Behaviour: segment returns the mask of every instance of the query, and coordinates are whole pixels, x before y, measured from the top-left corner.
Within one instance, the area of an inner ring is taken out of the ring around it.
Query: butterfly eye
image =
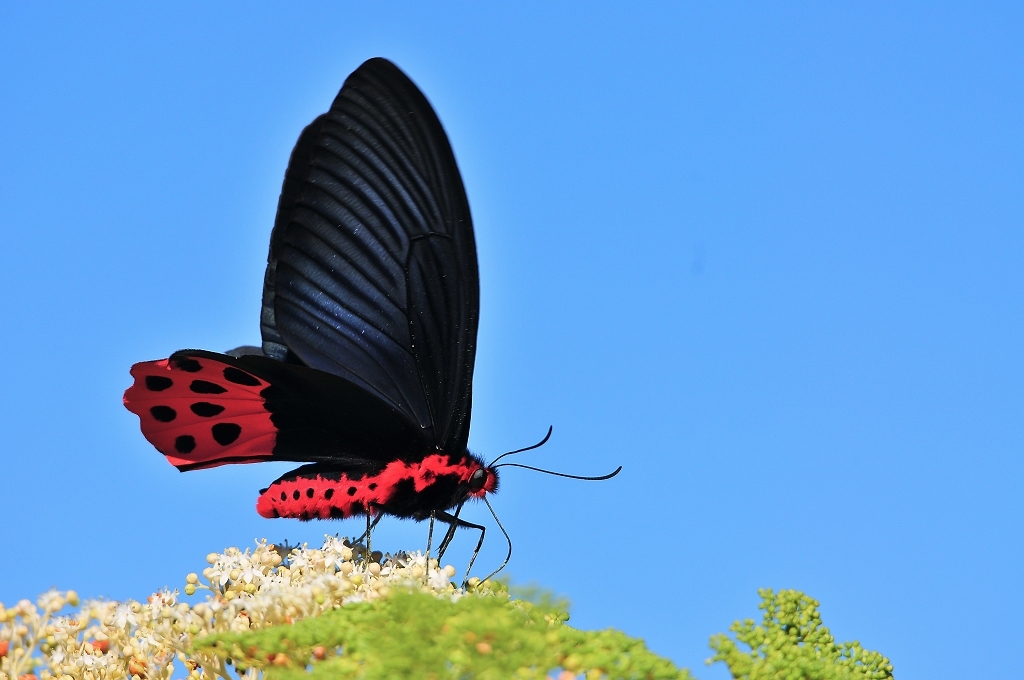
[[[475,491],[483,488],[485,482],[487,477],[486,471],[483,469],[477,469],[472,475],[469,481],[470,488]]]

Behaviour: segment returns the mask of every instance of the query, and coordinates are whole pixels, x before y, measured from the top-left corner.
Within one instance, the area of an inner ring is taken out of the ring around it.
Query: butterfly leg
[[[372,529],[380,522],[384,515],[380,513],[371,520],[371,514],[368,507],[367,518],[367,527],[365,532],[358,538],[353,541],[354,546],[360,543],[365,539],[366,543],[364,558],[365,565],[368,565],[372,559],[371,538]]]
[[[383,517],[383,514],[378,514],[373,520],[372,524],[369,525],[368,530],[373,530]],[[361,536],[353,541],[355,543],[359,543],[368,537],[368,532],[364,532]]]
[[[365,534],[366,540],[366,547],[364,557],[364,561],[367,566],[369,565],[372,559],[371,532],[373,527],[371,523],[371,514],[368,507],[367,509],[366,520],[367,526]]]
[[[469,578],[469,574],[483,544],[486,530],[484,526],[471,523],[442,511],[437,511],[436,516],[438,520],[445,522],[449,524],[449,535],[453,535],[457,527],[476,529],[480,531],[480,536],[469,563],[466,570],[462,586],[466,588]],[[446,538],[450,544],[450,538],[446,535]]]
[[[430,514],[430,519],[428,531],[428,539],[425,553],[426,559],[426,576],[429,581],[430,567],[430,557],[432,540],[435,518],[435,514],[432,510]]]
[[[442,519],[442,521],[446,521],[449,525],[439,547],[438,559],[439,563],[454,537],[457,525]],[[460,504],[456,509],[454,515],[454,519],[457,520],[464,504]],[[433,516],[437,517],[437,511],[434,511]],[[443,512],[440,514],[448,514]]]

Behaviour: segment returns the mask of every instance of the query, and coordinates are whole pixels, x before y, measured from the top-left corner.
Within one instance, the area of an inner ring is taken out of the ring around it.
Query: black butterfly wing
[[[376,58],[366,62],[349,77],[329,110],[304,130],[290,158],[273,231],[265,281],[261,324],[264,352],[275,359],[298,363],[342,377],[405,414],[437,448],[451,452],[464,451],[468,437],[479,302],[477,262],[471,218],[463,184],[447,136],[426,98],[405,74],[387,60]]]

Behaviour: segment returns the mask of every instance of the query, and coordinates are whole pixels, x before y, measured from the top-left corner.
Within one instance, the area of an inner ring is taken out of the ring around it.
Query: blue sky
[[[726,679],[724,667],[704,668],[708,636],[756,612],[757,587],[798,588],[821,600],[824,619],[839,639],[855,639],[892,657],[899,678],[996,677],[1017,664],[1022,606],[1024,439],[1024,191],[1024,11],[1014,3],[705,3],[386,4],[281,4],[5,4],[0,7],[0,305],[3,312],[0,457],[2,471],[0,601],[10,602],[58,585],[90,596],[141,597],[201,567],[206,552],[262,538],[319,541],[325,532],[358,533],[358,522],[311,524],[261,519],[253,509],[257,491],[288,468],[255,464],[179,475],[147,444],[120,401],[131,364],[187,347],[221,350],[258,340],[258,309],[268,239],[288,153],[302,127],[327,108],[347,74],[371,55],[392,58],[419,84],[440,114],[462,169],[476,223],[483,294],[471,447],[486,457],[535,442],[552,423],[553,440],[521,461],[585,475],[625,466],[614,481],[588,484],[507,469],[494,506],[516,542],[509,573],[518,583],[538,583],[572,599],[575,626],[621,628],[707,680]],[[421,547],[426,526],[384,521],[374,539],[388,549]],[[477,564],[499,564],[505,547],[495,530]],[[451,557],[461,570],[471,542],[466,536]],[[482,505],[469,516],[488,522]]]

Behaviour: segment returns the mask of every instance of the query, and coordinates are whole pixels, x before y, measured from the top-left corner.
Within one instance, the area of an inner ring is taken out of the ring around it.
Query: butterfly
[[[224,354],[185,348],[162,360],[137,363],[130,370],[135,382],[124,394],[124,405],[139,418],[143,435],[180,471],[263,461],[305,462],[261,490],[256,506],[259,515],[307,520],[367,516],[384,516],[445,521],[450,527],[443,550],[457,526],[485,529],[458,518],[463,504],[498,490],[497,459],[489,465],[467,449],[479,309],[478,267],[473,227],[466,193],[447,135],[426,97],[398,67],[381,57],[366,61],[348,77],[329,110],[304,129],[291,154],[278,205],[264,282],[260,323],[262,347],[240,347]]]

